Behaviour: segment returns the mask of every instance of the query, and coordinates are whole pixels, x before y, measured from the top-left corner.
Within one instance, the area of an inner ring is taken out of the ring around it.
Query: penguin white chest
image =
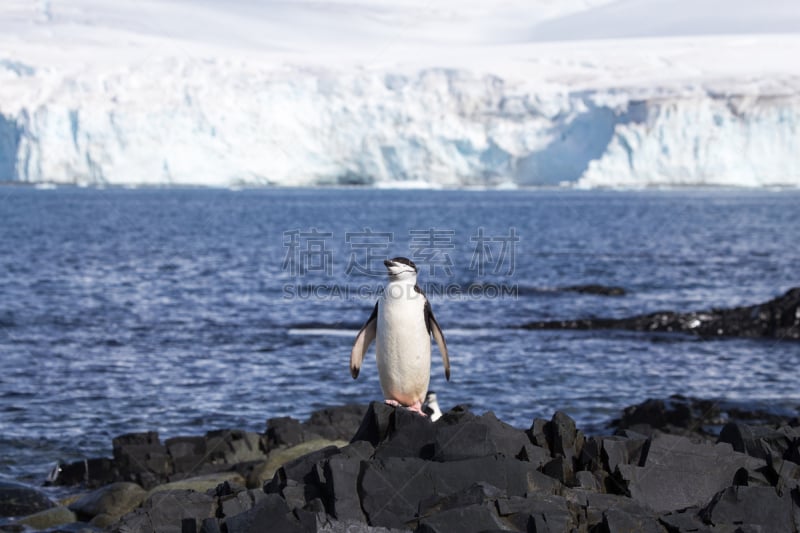
[[[410,405],[424,400],[429,385],[431,360],[431,338],[426,325],[425,316],[425,297],[414,290],[414,286],[389,284],[379,303],[377,321],[376,356],[381,385],[385,398],[395,400],[404,405]]]

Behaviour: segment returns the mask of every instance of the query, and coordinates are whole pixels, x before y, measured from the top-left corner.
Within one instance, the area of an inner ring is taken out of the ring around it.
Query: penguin
[[[443,416],[443,414],[438,404],[438,403],[435,391],[429,391],[426,396],[425,402],[423,404],[423,411],[429,415],[430,419],[434,422]]]
[[[448,352],[444,336],[427,299],[417,284],[418,269],[412,261],[403,256],[383,261],[388,271],[389,281],[368,319],[358,333],[352,348],[350,360],[350,369],[353,380],[358,377],[364,356],[372,342],[376,340],[376,357],[381,387],[387,404],[405,407],[426,417],[422,409],[430,379],[431,357],[431,335],[435,339],[442,357],[446,380],[450,380],[450,366]]]

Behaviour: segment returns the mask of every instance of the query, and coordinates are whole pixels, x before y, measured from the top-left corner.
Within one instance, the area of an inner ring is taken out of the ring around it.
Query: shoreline
[[[78,525],[116,531],[146,530],[156,514],[168,522],[177,518],[163,495],[202,500],[215,511],[208,516],[185,501],[178,506],[194,507],[198,516],[181,517],[196,520],[196,531],[212,531],[209,519],[216,520],[218,527],[265,505],[283,510],[291,531],[320,531],[345,519],[336,514],[337,490],[327,488],[326,481],[295,473],[295,468],[324,469],[340,463],[366,480],[370,468],[381,468],[381,476],[401,475],[399,457],[425,468],[456,468],[464,489],[474,496],[474,483],[483,484],[480,509],[468,512],[508,527],[507,515],[487,513],[486,509],[509,504],[522,505],[520,498],[558,497],[568,501],[575,493],[612,496],[616,503],[637,504],[635,516],[663,525],[667,512],[674,514],[678,509],[663,509],[652,488],[635,476],[636,469],[648,467],[645,450],[657,450],[659,446],[685,448],[689,456],[666,454],[658,460],[679,460],[681,468],[695,467],[702,485],[710,479],[732,483],[720,488],[720,492],[742,486],[774,489],[779,481],[791,488],[789,500],[778,498],[778,505],[800,509],[791,495],[800,490],[800,410],[748,409],[740,403],[675,396],[665,399],[651,399],[623,410],[618,419],[609,422],[607,434],[585,435],[566,414],[557,411],[550,420],[538,419],[525,431],[499,421],[492,413],[477,415],[458,405],[435,423],[379,403],[333,407],[316,411],[304,422],[288,417],[270,419],[264,434],[235,430],[214,430],[202,436],[178,436],[161,441],[156,432],[126,434],[113,438],[113,457],[98,457],[63,465],[50,482],[71,495],[54,503],[36,487],[17,486],[42,507],[20,519],[0,519],[0,531],[9,531],[21,524],[41,524],[44,518]],[[507,493],[498,499],[489,469],[473,480],[467,461],[498,461],[515,472],[521,468],[540,485],[516,494]],[[363,487],[348,496],[360,498],[355,522],[367,527],[408,527],[412,530],[429,531],[432,514],[408,515],[408,509],[390,519],[367,512],[371,492]],[[734,461],[737,475],[742,468],[748,471],[749,486],[718,479],[712,467],[720,461]],[[299,496],[292,487],[317,483],[318,503]],[[231,498],[239,500],[246,496],[252,506],[216,516]],[[697,501],[695,517],[699,521],[706,502]],[[442,439],[456,431],[460,437],[444,446]],[[609,516],[604,508],[596,525],[607,523]],[[152,530],[170,531],[171,526],[165,522]],[[181,532],[182,522],[173,525]],[[454,494],[437,494],[442,499]]]

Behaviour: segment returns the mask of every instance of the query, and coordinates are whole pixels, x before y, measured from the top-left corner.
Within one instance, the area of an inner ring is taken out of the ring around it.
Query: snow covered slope
[[[568,183],[586,187],[719,184],[745,186],[800,185],[800,4],[776,1],[664,0],[552,0],[487,2],[357,0],[352,2],[147,1],[124,3],[101,0],[40,1],[6,0],[0,7],[0,180],[104,184],[355,184],[443,186],[546,185]]]

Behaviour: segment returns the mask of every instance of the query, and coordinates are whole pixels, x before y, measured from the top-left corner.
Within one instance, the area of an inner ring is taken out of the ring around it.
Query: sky
[[[388,62],[409,62],[430,54],[459,63],[470,50],[496,51],[499,62],[504,51],[532,44],[582,40],[659,39],[690,36],[731,35],[800,34],[800,2],[790,0],[501,0],[494,2],[471,0],[411,0],[399,2],[383,0],[322,1],[316,0],[138,0],[130,3],[117,0],[4,0],[0,5],[0,55],[27,57],[34,63],[68,64],[94,55],[99,60],[112,53],[123,59],[138,52],[186,55],[265,57],[290,62],[355,65]],[[48,61],[55,47],[64,49]]]

